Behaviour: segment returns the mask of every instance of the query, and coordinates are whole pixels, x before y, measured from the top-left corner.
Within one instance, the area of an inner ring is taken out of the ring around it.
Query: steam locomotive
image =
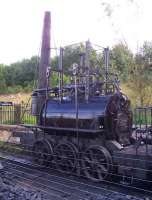
[[[36,140],[33,145],[34,159],[43,164],[52,159],[56,164],[58,170],[70,173],[77,171],[82,167],[86,176],[93,181],[100,181],[108,177],[112,173],[113,163],[112,155],[114,150],[121,150],[123,147],[131,144],[132,126],[132,113],[130,107],[130,101],[127,96],[120,91],[118,81],[116,78],[110,80],[110,75],[106,72],[107,76],[105,80],[98,80],[99,72],[98,73],[90,67],[88,76],[88,67],[74,63],[71,70],[71,84],[64,86],[61,84],[63,80],[59,80],[60,85],[54,88],[38,89],[33,92],[32,111],[33,115],[37,115],[38,112],[37,125],[33,127],[44,131],[45,139],[36,131]],[[108,50],[106,47],[105,52],[105,60],[108,61]],[[85,61],[86,56],[83,56],[83,63],[89,63]],[[62,79],[62,74],[60,74],[61,79]]]
[[[71,82],[65,86],[63,79],[64,70],[63,63],[63,48],[60,48],[59,65],[57,72],[59,75],[59,84],[53,88],[49,88],[50,68],[48,67],[44,78],[46,82],[45,87],[40,87],[33,92],[32,99],[32,114],[37,116],[37,125],[23,125],[33,130],[35,137],[33,144],[33,156],[35,161],[40,164],[54,166],[60,171],[68,173],[83,174],[88,178],[94,181],[101,181],[107,179],[112,175],[114,171],[120,174],[131,177],[149,178],[149,170],[152,166],[149,162],[151,158],[151,146],[143,145],[139,148],[140,144],[136,146],[135,141],[132,136],[133,134],[132,126],[133,116],[130,105],[130,101],[126,95],[120,91],[118,78],[108,72],[109,60],[109,48],[104,48],[104,70],[101,70],[97,67],[92,67],[89,56],[91,43],[87,40],[85,51],[80,54],[80,63],[74,63],[67,73],[70,77]],[[138,166],[142,166],[142,173],[139,169]],[[47,48],[42,49],[42,55]]]

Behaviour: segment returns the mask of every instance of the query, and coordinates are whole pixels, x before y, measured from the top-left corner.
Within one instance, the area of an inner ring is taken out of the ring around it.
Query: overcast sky
[[[8,64],[25,58],[29,58],[33,55],[38,55],[40,47],[44,11],[46,10],[51,11],[52,19],[52,27],[51,31],[52,35],[52,46],[61,46],[81,41],[85,41],[88,39],[97,44],[104,46],[111,46],[121,41],[126,42],[131,49],[135,52],[138,46],[140,46],[144,40],[152,41],[152,11],[151,13],[152,5],[152,0],[105,0],[106,3],[110,3],[111,7],[107,7],[107,5],[103,4],[104,0],[11,0],[0,0],[0,63]]]

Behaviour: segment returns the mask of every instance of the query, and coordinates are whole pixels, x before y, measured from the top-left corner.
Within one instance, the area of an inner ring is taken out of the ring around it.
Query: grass
[[[23,124],[32,124],[32,125],[36,124],[36,117],[31,115],[27,115],[22,118],[20,123]],[[9,120],[4,120],[1,122],[0,123],[1,124],[11,125],[15,125],[17,123],[13,120],[15,119],[7,119]]]
[[[35,125],[36,123],[36,117],[32,116],[29,116],[27,119],[27,117],[22,119],[20,123],[23,124],[28,124]],[[10,119],[11,120],[4,121],[0,123],[1,124],[12,125],[16,125],[16,122]]]
[[[34,124],[32,125],[36,124],[36,117],[34,116],[25,114],[22,119],[22,123],[25,124]]]

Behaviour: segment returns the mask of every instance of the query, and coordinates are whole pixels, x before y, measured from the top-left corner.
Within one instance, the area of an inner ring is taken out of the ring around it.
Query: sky
[[[43,23],[44,11],[51,11],[51,47],[57,47],[88,40],[96,44],[103,46],[107,46],[111,47],[120,42],[126,43],[133,52],[137,51],[144,41],[152,41],[152,26],[151,24],[152,14],[151,10],[152,6],[152,0],[11,0],[0,0],[0,63],[9,64],[23,59],[24,58],[29,58],[34,55],[39,55],[40,50],[42,29]]]

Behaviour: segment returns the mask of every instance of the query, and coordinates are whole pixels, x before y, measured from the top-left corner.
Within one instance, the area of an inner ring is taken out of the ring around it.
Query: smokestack
[[[43,28],[42,37],[41,54],[39,68],[38,86],[38,89],[46,88],[47,86],[47,79],[46,77],[47,67],[50,66],[50,42],[51,38],[50,34],[51,24],[51,13],[48,11],[46,11],[44,17]]]
[[[39,67],[38,78],[38,90],[39,92],[34,91],[34,92],[32,95],[32,109],[31,111],[32,115],[37,116],[37,122],[39,125],[39,117],[41,110],[42,107],[45,102],[46,98],[46,94],[44,90],[40,90],[46,88],[50,85],[48,85],[49,81],[49,77],[47,77],[48,70],[47,69],[50,65],[50,41],[51,37],[50,36],[51,18],[51,13],[47,11],[48,12],[45,12],[43,28],[42,37],[41,54]],[[40,92],[41,91],[43,92]]]

